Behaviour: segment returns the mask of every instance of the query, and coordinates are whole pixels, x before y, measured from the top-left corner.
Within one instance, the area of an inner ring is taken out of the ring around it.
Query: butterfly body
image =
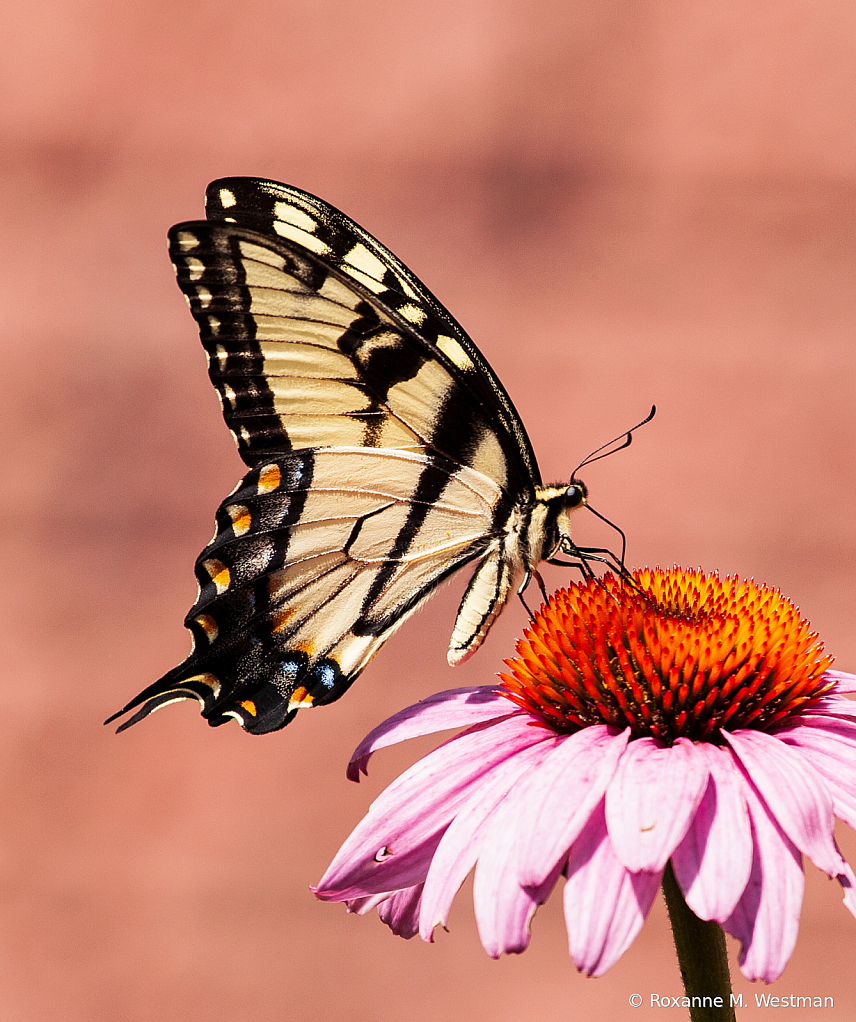
[[[448,658],[455,665],[475,652],[511,594],[528,581],[542,560],[573,551],[569,517],[587,498],[582,482],[544,487],[522,422],[501,384],[465,332],[417,278],[368,233],[319,198],[273,182],[237,178],[214,182],[207,191],[207,221],[180,224],[170,230],[170,251],[179,281],[197,324],[226,422],[250,471],[220,507],[214,537],[195,563],[199,597],[185,620],[195,643],[188,659],[136,697],[118,715],[141,706],[123,729],[166,703],[194,697],[212,726],[234,717],[252,734],[280,729],[303,707],[331,702],[342,695],[382,644],[453,571],[477,560],[453,629]]]

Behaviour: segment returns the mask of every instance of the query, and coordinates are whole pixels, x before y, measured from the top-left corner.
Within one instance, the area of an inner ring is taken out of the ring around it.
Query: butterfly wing
[[[352,282],[372,295],[383,308],[397,314],[404,323],[414,328],[416,344],[446,365],[462,384],[466,403],[488,409],[498,434],[505,440],[510,460],[519,464],[522,471],[516,485],[528,489],[541,481],[534,452],[519,416],[501,382],[465,331],[426,286],[390,251],[354,221],[327,202],[291,186],[267,180],[241,177],[218,179],[207,187],[205,203],[208,220],[243,225],[268,236],[285,239],[301,251],[315,255],[323,265],[338,270],[346,284]]]
[[[216,535],[195,565],[200,594],[186,621],[195,642],[189,659],[139,696],[127,709],[144,702],[143,710],[124,727],[163,703],[190,697],[199,699],[212,725],[236,717],[248,732],[263,733],[283,727],[300,707],[333,701],[343,694],[383,642],[446,576],[487,548],[495,511],[502,501],[500,489],[480,473],[419,452],[337,447],[302,451],[251,470],[218,511]]]
[[[533,454],[510,400],[461,328],[396,258],[338,211],[305,193],[270,183],[231,179],[208,188],[209,221],[179,224],[170,231],[170,249],[178,280],[197,322],[226,420],[251,471],[219,509],[216,535],[196,563],[200,594],[186,621],[195,645],[187,660],[131,701],[120,713],[142,706],[123,727],[175,699],[197,698],[212,725],[236,717],[247,730],[258,734],[283,727],[301,706],[335,700],[346,690],[385,639],[448,574],[477,556],[498,565],[502,529],[514,507],[532,502],[538,478]],[[457,627],[455,638],[462,650],[482,640],[486,615],[481,622]]]

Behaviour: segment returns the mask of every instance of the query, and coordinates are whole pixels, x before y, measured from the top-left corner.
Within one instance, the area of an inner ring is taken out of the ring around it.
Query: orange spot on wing
[[[220,594],[228,588],[231,580],[229,569],[220,561],[216,559],[209,559],[202,564],[204,568],[211,578]]]
[[[272,464],[263,467],[259,472],[258,485],[258,490],[259,494],[268,493],[278,488],[281,482],[281,473],[278,465]]]
[[[289,700],[289,709],[302,707],[305,708],[313,705],[313,699],[308,693],[305,687],[299,685],[292,694]]]
[[[217,638],[218,632],[218,625],[214,618],[209,615],[204,614],[196,616],[195,621],[205,634],[209,642],[213,642]]]
[[[252,523],[252,518],[248,508],[242,505],[234,505],[226,508],[227,512],[231,518],[233,530],[236,536],[241,536],[248,532]]]

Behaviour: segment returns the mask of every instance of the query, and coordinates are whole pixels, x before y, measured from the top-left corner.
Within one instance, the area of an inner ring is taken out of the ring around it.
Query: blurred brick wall
[[[632,563],[697,564],[777,584],[798,602],[845,669],[856,670],[854,517],[856,178],[856,8],[843,0],[708,3],[668,0],[567,5],[515,0],[469,3],[87,3],[71,0],[0,11],[0,157],[5,215],[0,234],[3,462],[0,617],[5,657],[0,848],[0,1015],[9,1022],[123,1020],[399,1019],[636,1018],[626,1001],[632,992],[680,990],[661,907],[617,967],[598,983],[578,978],[568,958],[558,898],[539,913],[528,953],[493,964],[479,947],[466,894],[434,946],[396,940],[378,922],[315,903],[308,890],[371,798],[417,750],[381,755],[360,789],[344,782],[344,764],[363,732],[388,714],[435,689],[490,680],[525,623],[520,608],[510,607],[481,654],[453,675],[444,654],[461,586],[453,583],[386,648],[345,700],[263,740],[206,727],[189,705],[169,709],[118,739],[99,721],[183,657],[189,642],[180,623],[194,596],[192,561],[210,536],[215,507],[242,474],[163,246],[169,224],[202,215],[204,185],[225,173],[276,177],[322,195],[356,218],[404,259],[465,325],[505,382],[529,430],[546,477],[564,478],[588,451],[636,421],[655,400],[660,412],[628,451],[588,471],[596,505],[627,529]],[[853,1017],[855,924],[810,865],[800,944],[776,991],[835,996],[825,1022]]]

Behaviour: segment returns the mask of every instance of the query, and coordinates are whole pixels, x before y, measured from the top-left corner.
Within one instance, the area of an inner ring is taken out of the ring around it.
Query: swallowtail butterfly
[[[195,562],[200,595],[184,622],[194,638],[189,658],[130,701],[113,719],[140,707],[119,731],[172,701],[196,698],[211,726],[236,718],[248,733],[264,733],[283,728],[300,708],[332,702],[344,693],[385,641],[446,577],[468,562],[479,562],[458,611],[448,653],[449,664],[459,664],[475,652],[511,594],[529,581],[541,560],[568,554],[584,563],[599,552],[577,548],[570,538],[569,515],[587,501],[581,481],[544,487],[526,431],[501,383],[465,332],[426,287],[387,249],[337,209],[312,195],[279,183],[246,177],[213,181],[206,194],[207,221],[180,223],[169,231],[169,248],[178,281],[197,323],[223,413],[249,471],[217,512],[215,536]]]

